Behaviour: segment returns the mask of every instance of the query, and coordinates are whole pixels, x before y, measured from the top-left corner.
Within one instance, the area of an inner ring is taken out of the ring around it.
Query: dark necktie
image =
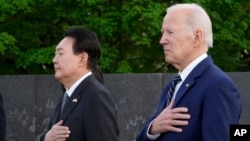
[[[173,96],[176,85],[181,81],[181,77],[178,75],[176,76],[175,77],[171,82],[170,87],[168,91],[167,100],[167,104],[168,106]]]
[[[69,98],[68,94],[65,92],[64,94],[63,101],[61,107],[61,115],[63,111],[63,109]]]

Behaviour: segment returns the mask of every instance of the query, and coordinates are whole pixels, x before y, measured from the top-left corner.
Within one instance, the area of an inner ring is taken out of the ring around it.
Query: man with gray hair
[[[149,141],[153,140],[160,141],[229,141],[230,133],[229,129],[231,124],[238,124],[242,109],[242,102],[238,91],[234,83],[230,77],[213,63],[211,56],[207,54],[209,47],[212,47],[213,43],[212,26],[210,18],[203,8],[197,4],[177,4],[168,8],[162,24],[162,36],[160,40],[160,43],[163,47],[166,62],[174,66],[178,71],[178,75],[171,81],[167,84],[163,92],[156,113],[148,121],[137,137],[137,141]]]

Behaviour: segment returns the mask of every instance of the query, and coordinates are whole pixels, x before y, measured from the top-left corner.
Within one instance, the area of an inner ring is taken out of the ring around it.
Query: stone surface
[[[105,75],[104,80],[105,80],[105,84],[110,91],[114,98],[114,100],[118,113],[118,121],[120,132],[120,141],[133,141],[145,122],[147,121],[149,117],[153,114],[158,102],[161,92],[162,74],[132,74],[128,75],[122,74],[115,75],[109,74],[111,75]]]
[[[35,121],[36,123],[36,118],[35,109],[36,111],[35,102],[35,81],[34,83],[35,77],[33,76],[28,76],[30,77],[24,76],[1,76],[0,79],[0,92],[3,96],[7,121],[7,131],[6,140],[9,141],[33,141],[36,136],[36,128]]]
[[[0,92],[3,96],[7,120],[7,141],[36,141],[46,129],[50,119],[50,117],[53,113],[59,97],[62,93],[60,83],[56,80],[55,80],[53,75],[30,75],[28,76],[0,76]],[[120,130],[120,141],[134,141],[136,136],[150,116],[154,113],[160,98],[162,91],[166,84],[175,74],[171,73],[166,74],[156,73],[154,74],[105,74],[104,77],[105,85],[109,90],[113,97],[116,108],[118,112],[118,122]],[[249,104],[250,98],[249,94],[250,88],[250,72],[245,72],[243,73],[228,73],[236,83],[241,94],[243,102],[243,110],[240,122],[242,124],[250,124],[250,102]]]
[[[37,130],[36,136],[36,140],[40,139],[41,135],[45,132],[47,131],[47,125],[49,124],[50,118],[53,114],[58,101],[60,95],[64,93],[63,92],[61,89],[61,86],[59,82],[53,78],[55,77],[53,76],[36,76],[35,82],[36,84],[36,94],[35,92],[36,100],[36,132]]]

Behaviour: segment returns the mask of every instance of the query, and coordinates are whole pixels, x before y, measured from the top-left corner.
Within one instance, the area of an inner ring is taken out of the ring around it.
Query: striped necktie
[[[179,75],[175,76],[175,77],[171,82],[170,87],[168,91],[167,100],[167,105],[169,105],[169,103],[170,103],[173,96],[176,85],[181,81],[181,79],[180,75]]]

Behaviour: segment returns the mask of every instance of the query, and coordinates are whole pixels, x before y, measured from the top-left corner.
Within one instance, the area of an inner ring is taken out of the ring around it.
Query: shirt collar
[[[183,82],[186,78],[195,67],[203,60],[208,56],[207,53],[205,53],[203,54],[190,63],[182,72],[179,72],[180,76]]]
[[[69,97],[71,96],[76,88],[84,79],[92,74],[92,72],[88,72],[88,73],[84,75],[79,79],[67,90],[66,91]]]

